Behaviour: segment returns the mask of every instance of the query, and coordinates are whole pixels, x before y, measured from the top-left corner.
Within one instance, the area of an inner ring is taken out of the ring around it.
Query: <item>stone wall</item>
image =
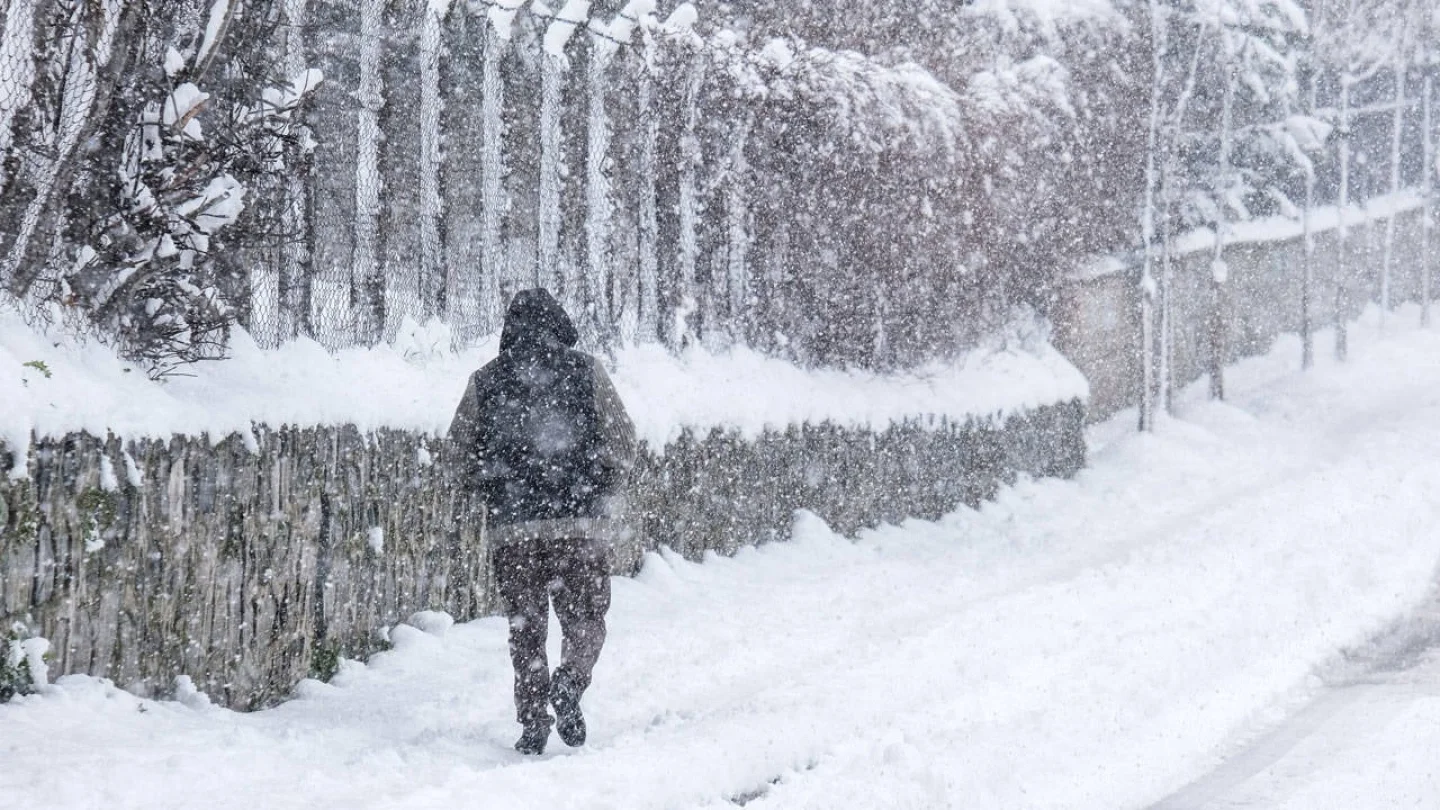
[[[1073,280],[1062,290],[1053,316],[1056,346],[1090,381],[1089,417],[1096,422],[1137,403],[1140,389],[1139,266],[1131,265],[1117,271]],[[1227,245],[1225,256],[1229,271],[1229,294],[1225,303],[1227,363],[1267,352],[1279,335],[1301,331],[1304,240],[1295,238]],[[1313,259],[1313,320],[1316,330],[1332,327],[1339,318],[1354,319],[1363,305],[1379,300],[1386,218],[1352,224],[1343,257],[1337,230],[1316,232]],[[1208,321],[1215,305],[1210,289],[1212,253],[1209,249],[1177,256],[1173,272],[1175,340],[1174,376],[1177,387],[1193,382],[1208,373],[1209,344]],[[1423,268],[1435,265],[1435,257],[1421,255],[1422,211],[1414,210],[1397,214],[1390,296],[1392,305],[1419,300]],[[1337,313],[1336,290],[1346,284],[1348,307]],[[1333,352],[1333,344],[1316,344],[1315,352]]]
[[[362,434],[352,428],[257,428],[249,435],[128,440],[82,434],[34,440],[26,459],[27,477],[0,479],[0,501],[7,507],[0,534],[0,628],[18,622],[52,642],[51,675],[79,672],[105,676],[140,694],[165,694],[182,673],[219,702],[239,708],[262,707],[283,698],[300,678],[332,672],[340,655],[362,656],[382,645],[380,631],[422,609],[445,610],[463,621],[497,609],[484,538],[446,482],[435,437],[397,431]],[[1070,476],[1084,464],[1084,406],[1075,400],[1004,420],[956,422],[926,417],[879,432],[833,425],[804,426],[748,439],[726,431],[683,435],[661,451],[644,447],[626,499],[634,535],[616,548],[617,571],[634,572],[645,552],[665,544],[693,558],[783,537],[795,508],[811,508],[844,532],[906,517],[937,517],[961,503],[974,505],[1020,474]]]

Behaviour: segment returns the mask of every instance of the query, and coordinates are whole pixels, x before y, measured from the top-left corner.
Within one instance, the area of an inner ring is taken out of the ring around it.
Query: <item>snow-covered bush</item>
[[[31,635],[25,625],[17,623],[4,635],[0,637],[0,702],[5,702],[18,695],[28,695],[48,683],[48,641]]]
[[[252,213],[257,191],[270,192],[311,145],[293,115],[320,78],[317,71],[283,69],[267,44],[278,27],[280,0],[234,3],[229,0],[155,0],[145,3],[26,2],[16,8],[18,24],[0,30],[0,96],[5,198],[0,205],[0,283],[33,315],[90,329],[156,374],[196,360],[222,356],[229,327],[248,304],[248,283],[235,283],[233,266],[221,267],[226,247],[235,243],[222,232],[244,217],[246,240],[264,239],[273,224]],[[29,34],[36,46],[27,53],[19,38]],[[13,72],[20,59],[32,60],[29,71]]]
[[[252,104],[239,104],[205,115],[211,96],[189,82],[180,82],[163,101],[146,104],[126,142],[119,169],[115,212],[104,221],[93,245],[82,249],[74,268],[61,278],[64,300],[82,306],[127,355],[162,373],[184,363],[223,357],[235,311],[221,292],[215,253],[225,248],[224,230],[238,221],[244,211],[247,187],[236,175],[250,181],[285,170],[287,153],[307,146],[291,142],[290,119],[299,105],[321,80],[317,71],[306,71],[283,86],[266,88]]]

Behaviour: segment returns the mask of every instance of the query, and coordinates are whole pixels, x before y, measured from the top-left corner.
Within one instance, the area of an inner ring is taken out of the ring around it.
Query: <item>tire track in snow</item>
[[[1327,674],[1325,688],[1298,709],[1225,760],[1215,769],[1168,797],[1150,806],[1150,810],[1211,810],[1257,806],[1251,794],[1260,793],[1272,800],[1286,791],[1285,783],[1304,777],[1306,770],[1286,774],[1271,772],[1301,746],[1323,735],[1329,743],[1327,754],[1332,760],[1361,745],[1366,737],[1381,730],[1417,696],[1440,696],[1440,590],[1428,603],[1361,647],[1344,652]],[[1406,678],[1416,672],[1418,679]]]

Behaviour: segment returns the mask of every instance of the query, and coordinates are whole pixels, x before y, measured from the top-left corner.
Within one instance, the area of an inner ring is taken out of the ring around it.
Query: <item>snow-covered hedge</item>
[[[378,645],[382,629],[426,608],[468,618],[495,608],[485,545],[444,474],[442,437],[470,372],[493,357],[494,345],[454,355],[445,328],[411,328],[393,345],[331,354],[308,340],[267,352],[242,339],[232,360],[195,366],[195,376],[153,381],[101,345],[33,331],[17,316],[0,314],[0,499],[9,514],[0,533],[0,628],[15,622],[52,641],[56,673],[87,671],[145,691],[167,688],[183,673],[228,705],[255,706],[275,700],[306,674],[325,674],[342,654],[360,655]],[[1043,322],[1023,316],[981,348],[952,362],[901,375],[807,370],[748,350],[668,352],[652,345],[621,350],[606,360],[645,446],[627,498],[632,535],[616,547],[616,570],[631,571],[643,552],[665,544],[695,558],[773,539],[789,525],[795,509],[811,509],[844,531],[910,517],[936,517],[962,503],[976,503],[1019,475],[1068,475],[1082,466],[1085,380],[1049,343]]]
[[[0,627],[18,622],[53,642],[54,672],[100,674],[145,694],[169,689],[182,673],[225,704],[250,708],[279,700],[303,676],[329,674],[341,655],[360,656],[382,645],[385,629],[421,609],[440,609],[464,620],[496,609],[485,544],[444,479],[439,437],[418,432],[327,427],[268,429],[257,426],[241,435],[100,440],[87,432],[36,438],[14,462],[30,475],[2,478],[0,492],[11,516],[0,534]],[[962,503],[974,504],[1020,474],[1069,475],[1084,463],[1083,405],[1074,398],[1002,418],[910,420],[882,429],[824,423],[746,436],[737,429],[698,434],[686,429],[662,446],[646,445],[627,500],[635,533],[616,545],[616,570],[633,570],[643,552],[665,544],[693,557],[780,537],[798,507],[812,509],[846,530],[909,517],[936,517]]]

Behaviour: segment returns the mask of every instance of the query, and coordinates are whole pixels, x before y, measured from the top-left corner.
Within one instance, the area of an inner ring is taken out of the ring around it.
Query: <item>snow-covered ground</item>
[[[586,702],[591,746],[571,751],[554,738],[545,757],[525,760],[509,748],[515,737],[503,623],[493,618],[450,627],[432,615],[392,630],[395,650],[343,668],[332,685],[302,683],[296,701],[248,716],[210,707],[192,693],[177,703],[140,700],[94,678],[68,677],[42,694],[0,708],[0,806],[70,808],[725,808],[1118,808],[1144,808],[1186,789],[1329,691],[1326,675],[1347,664],[1344,656],[1432,598],[1440,544],[1440,334],[1401,328],[1405,312],[1378,337],[1373,321],[1352,333],[1352,363],[1300,375],[1294,340],[1230,373],[1231,404],[1207,403],[1196,389],[1154,435],[1134,435],[1132,413],[1092,429],[1091,466],[1072,481],[1022,482],[980,509],[841,538],[812,515],[797,519],[793,540],[694,565],[667,555],[652,557],[635,580],[616,580],[611,639]],[[1225,788],[1260,790],[1257,806],[1388,807],[1372,790],[1438,807],[1432,753],[1440,749],[1440,710],[1418,685],[1410,702],[1352,756],[1335,746],[1324,773],[1276,775],[1273,792],[1247,778]],[[1328,805],[1346,789],[1363,800]]]

